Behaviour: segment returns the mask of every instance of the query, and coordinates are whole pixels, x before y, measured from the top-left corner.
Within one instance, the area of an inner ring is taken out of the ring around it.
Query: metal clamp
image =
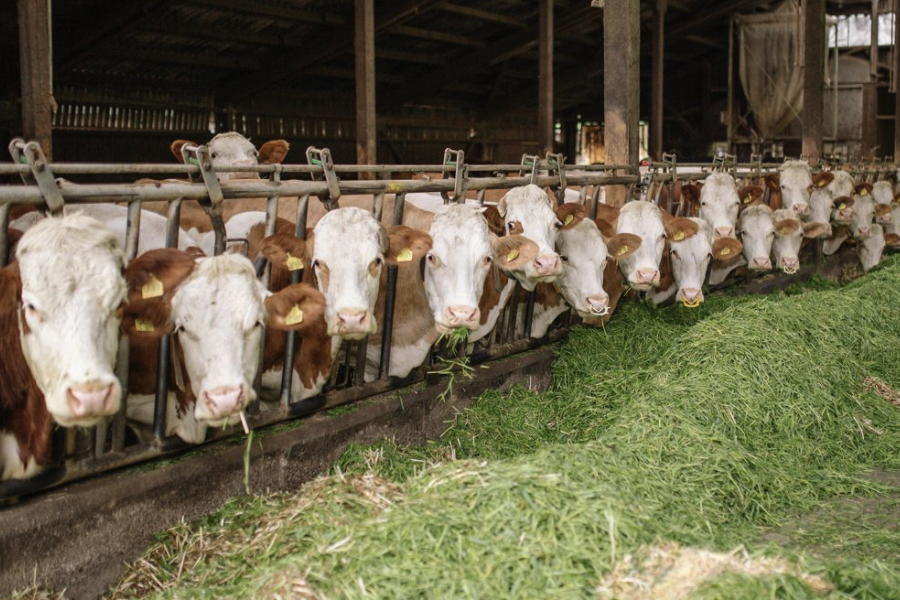
[[[712,163],[712,168],[713,172],[723,172],[727,173],[730,167],[732,171],[736,166],[736,155],[724,153],[720,156],[714,156]]]
[[[445,203],[454,202],[461,203],[465,203],[466,181],[466,173],[464,159],[464,151],[445,148],[441,173],[441,179],[446,179],[450,171],[454,171],[454,197],[451,199],[446,191],[439,192]]]
[[[524,177],[530,169],[530,179],[529,183],[534,183],[537,175],[537,171],[539,163],[539,157],[536,155],[523,154],[521,160],[520,164],[519,177]]]
[[[31,169],[31,176],[22,174],[23,183],[27,185],[37,185],[44,199],[46,205],[50,213],[55,215],[60,214],[65,206],[65,202],[44,154],[38,142],[32,141],[27,143],[21,138],[14,138],[9,145],[9,151],[14,162],[28,165]]]
[[[559,188],[562,192],[563,196],[567,185],[564,161],[565,163],[565,156],[561,153],[549,153],[545,154],[549,172],[552,176],[554,170],[557,174],[559,179]]]
[[[324,177],[328,187],[328,198],[319,197],[328,211],[332,210],[338,207],[338,202],[341,195],[339,180],[334,170],[334,165],[329,148],[318,149],[313,146],[309,146],[306,150],[306,156],[309,164],[322,167],[323,171],[323,176],[312,173],[312,181],[320,180]]]

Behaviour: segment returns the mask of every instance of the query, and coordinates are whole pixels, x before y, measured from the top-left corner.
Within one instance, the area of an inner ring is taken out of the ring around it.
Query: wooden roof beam
[[[211,54],[186,53],[135,48],[112,48],[105,53],[104,57],[113,57],[117,59],[184,66],[221,68],[222,69],[249,70],[256,70],[261,67],[261,63],[254,59],[235,57],[229,57]]]
[[[252,0],[186,0],[187,3],[224,12],[231,12],[254,17],[264,17],[276,19],[285,19],[302,23],[332,26],[343,26],[349,24],[348,20],[332,12],[309,10],[311,9],[281,7],[269,2],[264,2]]]
[[[455,34],[415,27],[411,27],[402,25],[398,25],[390,28],[389,33],[437,42],[448,43],[477,48],[484,48],[484,43],[476,39],[462,35]]]
[[[449,2],[446,2],[437,7],[442,11],[461,15],[485,21],[499,23],[511,26],[520,29],[524,29],[528,27],[527,22],[521,18],[510,16],[475,8],[460,5]]]

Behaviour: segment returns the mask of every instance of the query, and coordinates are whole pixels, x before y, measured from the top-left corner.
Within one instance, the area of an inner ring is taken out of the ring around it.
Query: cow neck
[[[408,262],[399,265],[395,290],[395,315],[393,320],[392,345],[405,345],[418,342],[435,329],[433,315],[428,300],[419,264]],[[375,315],[378,326],[377,332],[369,338],[369,343],[377,346],[382,344],[383,326],[383,316],[387,293],[387,268],[381,271],[378,297],[376,302]],[[402,310],[402,319],[398,313]]]

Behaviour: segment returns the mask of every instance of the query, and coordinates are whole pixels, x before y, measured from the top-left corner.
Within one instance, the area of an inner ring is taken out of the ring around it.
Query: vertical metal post
[[[554,87],[553,74],[553,50],[554,42],[553,19],[554,0],[539,0],[538,35],[539,48],[538,115],[538,139],[540,148],[539,155],[545,155],[554,151],[554,122],[553,91]]]
[[[663,152],[663,140],[664,118],[663,112],[664,92],[665,16],[667,8],[667,0],[656,0],[656,4],[652,24],[651,89],[650,154],[654,160],[660,160]]]
[[[734,19],[732,16],[729,20],[728,64],[727,87],[727,134],[729,150],[736,152],[734,145],[734,117],[733,119],[734,111]]]
[[[802,114],[802,153],[813,165],[821,155],[823,113],[824,109],[823,87],[825,38],[825,0],[804,0],[802,4],[803,49],[804,103]]]
[[[900,2],[895,2],[895,16],[893,54],[892,58],[895,81],[895,105],[894,138],[895,142],[894,153],[895,160],[900,160],[900,86],[896,83],[900,74]]]
[[[377,164],[376,111],[375,46],[374,0],[355,0],[355,53],[356,75],[356,123],[357,145],[357,163],[361,165]],[[374,178],[371,174],[361,174],[360,178]]]
[[[386,281],[387,291],[382,326],[382,341],[379,372],[379,376],[385,379],[389,377],[391,352],[393,319],[395,300],[395,293],[399,267],[398,265],[388,265],[387,279]]]
[[[9,257],[9,248],[8,229],[9,223],[10,205],[5,203],[0,205],[0,267],[4,267],[8,263]]]
[[[52,114],[55,103],[53,98],[52,67],[51,0],[18,0],[19,49],[23,131],[26,141],[34,140],[38,141],[47,159],[52,160]]]
[[[870,55],[870,76],[872,81],[877,81],[878,77],[878,70],[879,48],[878,42],[879,24],[879,0],[872,0],[871,5],[871,24]]]
[[[604,135],[607,163],[637,165],[639,161],[639,147],[640,25],[640,3],[632,0],[606,0],[603,14],[604,42],[604,110],[605,114]],[[627,191],[620,185],[608,191],[608,202],[615,206],[624,205]]]
[[[291,402],[291,394],[294,358],[295,357],[296,331],[287,331],[285,338],[285,345],[283,361],[283,371],[281,387],[280,402],[282,409],[287,410]],[[300,239],[306,239],[306,226],[309,198],[309,194],[305,194],[298,199],[296,218],[295,233]],[[291,273],[291,284],[299,283],[302,271],[298,270]]]

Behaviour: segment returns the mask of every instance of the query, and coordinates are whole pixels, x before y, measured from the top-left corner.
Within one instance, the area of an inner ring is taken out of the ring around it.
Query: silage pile
[[[877,493],[879,487],[858,477],[864,469],[879,466],[900,470],[900,410],[884,397],[900,387],[900,263],[891,258],[888,265],[845,287],[758,298],[714,296],[699,310],[626,305],[606,330],[578,330],[569,337],[554,368],[554,389],[541,395],[519,389],[487,394],[433,445],[409,450],[390,444],[350,451],[338,466],[345,471],[375,470],[369,477],[387,490],[383,503],[354,490],[342,473],[315,483],[299,494],[236,499],[201,523],[162,534],[146,560],[135,565],[115,597],[160,595],[175,598],[578,598],[602,598],[620,582],[609,579],[617,574],[646,582],[646,598],[654,598],[652,565],[641,558],[671,547],[727,553],[756,539],[762,528],[775,525],[789,512],[808,510],[825,497]],[[724,568],[688,584],[673,597],[821,597],[900,598],[900,556],[893,563],[873,560],[824,561],[785,550],[782,558],[742,557],[746,565],[778,564],[778,568],[739,570]],[[197,551],[204,545],[218,549],[207,555]]]

